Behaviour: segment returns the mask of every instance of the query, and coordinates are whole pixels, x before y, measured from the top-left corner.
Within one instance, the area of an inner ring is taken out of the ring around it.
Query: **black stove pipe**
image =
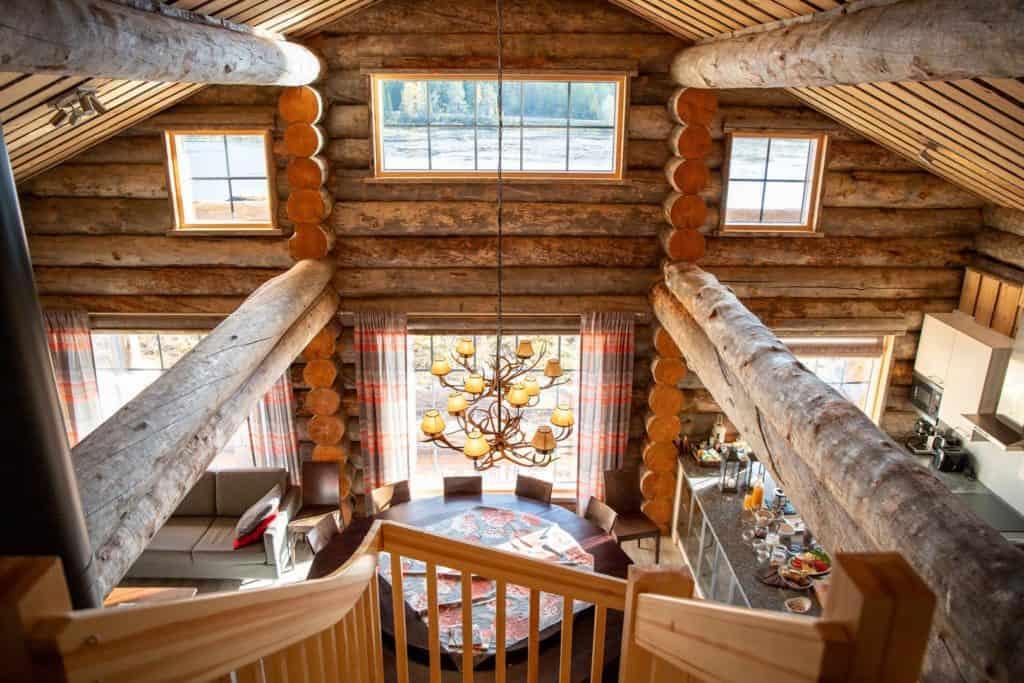
[[[0,129],[0,379],[0,444],[0,482],[3,486],[5,514],[0,515],[0,555],[47,555],[60,557],[74,608],[98,607],[102,601],[93,579],[92,555],[55,384],[15,183],[6,145]]]

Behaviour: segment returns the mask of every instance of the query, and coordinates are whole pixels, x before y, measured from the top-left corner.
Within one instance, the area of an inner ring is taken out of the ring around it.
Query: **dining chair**
[[[411,500],[410,489],[408,480],[403,480],[373,489],[371,493],[372,509],[373,515],[384,511],[395,505],[409,502]]]
[[[553,488],[553,483],[536,478],[522,475],[517,473],[515,492],[515,496],[533,499],[547,504],[551,503]]]
[[[641,540],[647,538],[655,538],[655,563],[660,562],[661,531],[640,509],[643,501],[639,483],[639,471],[634,469],[604,471],[605,502],[618,514],[612,529],[612,535],[620,545],[626,541],[636,540],[639,546]]]
[[[462,476],[460,477],[444,477],[443,484],[443,491],[445,496],[452,495],[482,495],[482,476]]]
[[[585,513],[585,519],[596,525],[606,533],[611,534],[617,518],[617,513],[608,505],[594,497],[590,497]]]

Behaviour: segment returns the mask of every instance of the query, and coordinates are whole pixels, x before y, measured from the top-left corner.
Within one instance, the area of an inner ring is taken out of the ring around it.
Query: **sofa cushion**
[[[216,472],[216,500],[217,516],[239,518],[251,506],[279,483],[282,491],[287,490],[287,472],[283,469],[252,470],[223,470]]]
[[[193,563],[200,564],[245,565],[266,564],[266,553],[263,543],[258,543],[235,550],[233,547],[235,526],[238,520],[230,517],[219,517],[214,519],[209,528],[192,551]]]
[[[277,514],[283,492],[279,485],[274,485],[264,496],[254,503],[242,514],[237,523],[235,531],[236,540],[250,535],[270,517]]]
[[[190,553],[199,542],[214,521],[214,517],[184,516],[184,517],[171,517],[156,534],[146,548],[146,552],[179,552]]]
[[[175,511],[173,516],[207,516],[212,517],[216,516],[215,476],[213,472],[205,472],[186,496]]]

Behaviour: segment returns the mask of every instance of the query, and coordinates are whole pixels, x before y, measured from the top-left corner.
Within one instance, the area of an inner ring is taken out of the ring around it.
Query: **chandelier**
[[[538,427],[529,439],[523,421],[525,409],[539,406],[542,391],[566,384],[559,358],[548,359],[543,372],[545,379],[544,385],[533,375],[544,358],[548,346],[543,342],[536,354],[530,339],[520,339],[514,354],[502,348],[503,316],[503,194],[502,155],[499,150],[497,166],[497,336],[494,359],[489,365],[490,373],[478,366],[473,338],[461,337],[449,357],[433,359],[431,373],[444,388],[452,391],[447,400],[446,412],[456,420],[457,428],[448,433],[441,412],[433,408],[424,414],[420,427],[428,443],[462,453],[473,462],[475,470],[484,471],[504,461],[527,467],[545,467],[554,461],[557,445],[571,436],[575,418],[568,403],[558,403],[549,419],[557,431],[546,425]],[[502,150],[503,127],[502,0],[496,0],[497,18],[497,109],[499,113],[497,149]],[[459,387],[448,380],[453,364],[464,370],[464,383]]]

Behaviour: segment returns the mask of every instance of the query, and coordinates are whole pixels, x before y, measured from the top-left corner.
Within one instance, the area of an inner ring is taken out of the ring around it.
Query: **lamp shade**
[[[516,353],[517,357],[524,359],[532,357],[534,352],[531,340],[527,338],[523,338],[518,342]]]
[[[509,391],[506,397],[509,404],[515,407],[520,407],[524,406],[528,403],[530,398],[525,388],[522,384],[515,384]]]
[[[442,377],[448,375],[451,371],[451,367],[447,359],[441,357],[434,360],[430,370],[431,374],[438,377]]]
[[[531,445],[540,453],[550,453],[556,448],[556,441],[551,429],[546,426],[540,426],[537,430],[531,441]]]
[[[470,458],[475,459],[482,457],[490,452],[490,446],[486,440],[479,431],[474,431],[469,433],[466,443],[463,450],[465,455]]]
[[[574,417],[568,403],[560,403],[553,412],[550,420],[552,424],[558,427],[565,428],[573,426],[574,422]]]
[[[446,426],[438,410],[432,409],[425,413],[421,423],[421,429],[426,436],[435,436],[443,433]]]
[[[453,392],[449,397],[447,401],[447,412],[452,415],[456,415],[461,413],[467,409],[467,401],[465,396],[460,392]]]
[[[538,380],[534,377],[529,377],[524,379],[522,385],[529,397],[534,397],[540,395],[540,388]]]
[[[483,377],[478,374],[471,374],[466,377],[464,388],[466,392],[473,394],[480,394],[484,392],[484,384]]]
[[[471,337],[462,337],[457,341],[455,349],[458,354],[464,357],[474,356],[475,352],[475,346]]]
[[[547,362],[544,372],[544,376],[551,378],[559,378],[563,373],[559,358],[550,358]]]

